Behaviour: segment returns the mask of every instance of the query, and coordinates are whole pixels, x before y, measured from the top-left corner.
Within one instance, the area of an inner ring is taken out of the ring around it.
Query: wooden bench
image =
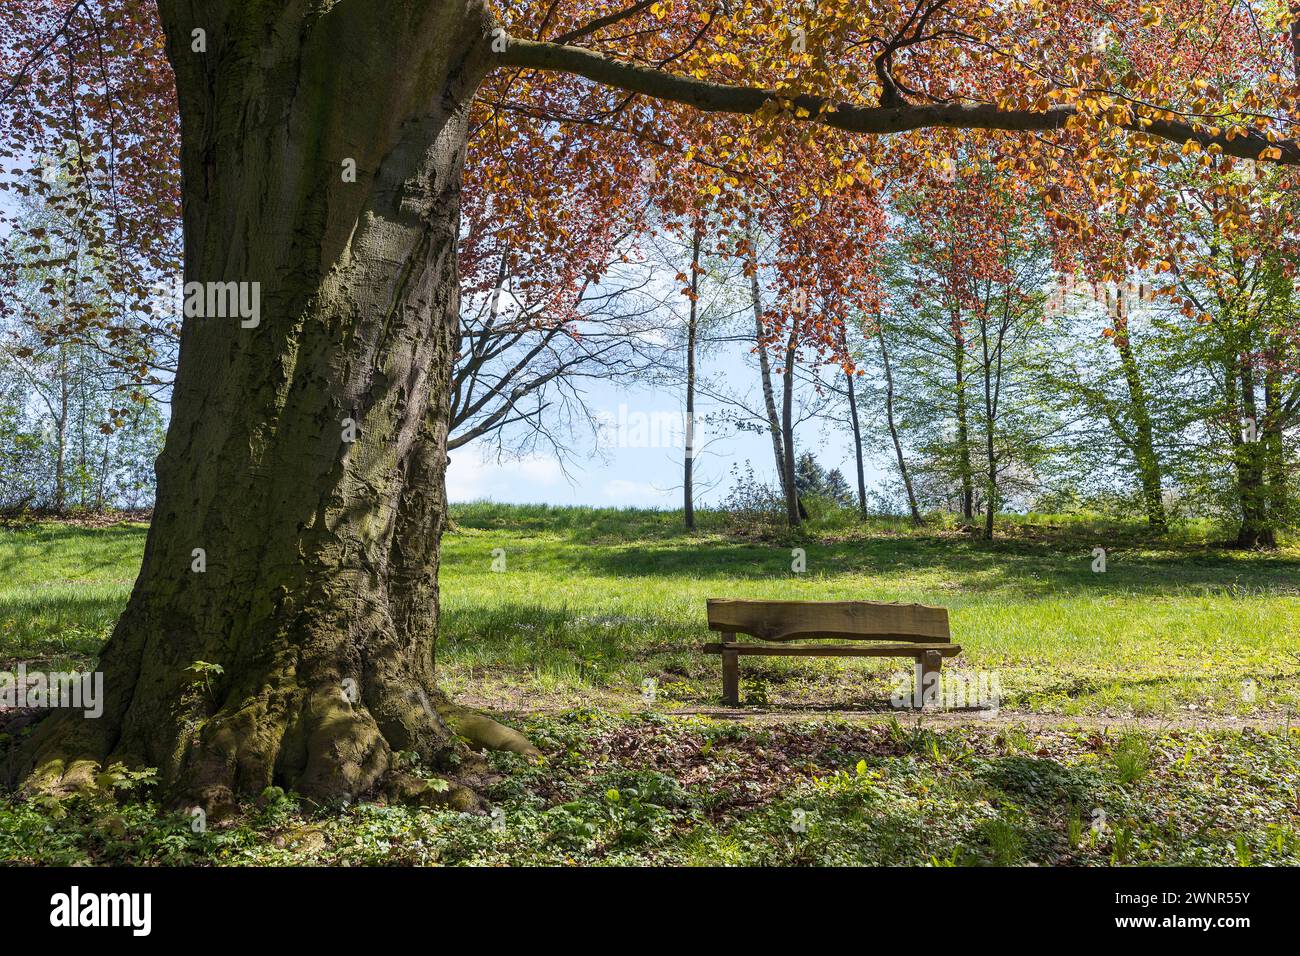
[[[747,655],[772,656],[888,656],[911,657],[916,661],[916,701],[924,703],[926,687],[937,687],[943,658],[960,654],[961,647],[951,641],[947,609],[933,606],[862,601],[796,601],[708,599],[707,608],[709,629],[723,633],[723,642],[706,644],[704,652],[722,655],[723,703],[736,707],[739,703],[739,657]],[[795,644],[791,641],[830,639],[886,643],[838,644]],[[768,643],[745,643],[735,640],[738,633],[751,636]]]

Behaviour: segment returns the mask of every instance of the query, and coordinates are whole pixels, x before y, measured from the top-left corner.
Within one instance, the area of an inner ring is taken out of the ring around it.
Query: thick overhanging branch
[[[1042,111],[1001,109],[993,105],[936,104],[867,107],[841,103],[824,112],[825,100],[811,96],[785,97],[773,90],[715,83],[678,75],[619,60],[576,46],[511,38],[498,60],[504,65],[575,74],[608,86],[688,105],[702,111],[754,115],[773,99],[790,100],[794,116],[806,111],[807,120],[850,132],[883,135],[928,128],[978,129],[1016,131],[1047,131],[1063,128],[1077,110],[1066,105]],[[1168,119],[1136,118],[1124,127],[1180,144],[1195,139],[1204,149],[1216,144],[1226,155],[1249,160],[1269,159],[1286,165],[1300,165],[1300,142],[1293,140],[1271,142],[1256,130],[1230,139],[1223,131],[1216,135],[1183,122]]]

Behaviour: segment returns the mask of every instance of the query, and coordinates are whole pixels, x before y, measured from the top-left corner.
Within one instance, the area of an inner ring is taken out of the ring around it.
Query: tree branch
[[[510,38],[506,50],[498,56],[500,64],[579,75],[601,84],[691,106],[702,111],[754,115],[772,100],[789,99],[795,109],[808,112],[808,120],[846,131],[882,135],[928,128],[980,129],[1015,131],[1039,131],[1062,129],[1077,110],[1066,105],[1043,111],[1001,109],[992,105],[949,104],[866,107],[849,104],[832,104],[813,96],[784,97],[774,90],[728,85],[690,78],[606,57],[598,52],[568,45]],[[1273,161],[1288,165],[1300,165],[1300,142],[1293,140],[1270,141],[1256,130],[1229,140],[1225,134],[1215,135],[1180,121],[1136,117],[1123,128],[1181,144],[1194,139],[1204,148],[1216,143],[1225,155],[1258,161],[1266,150],[1275,149],[1282,154]],[[823,113],[828,104],[834,109]]]
[[[597,19],[590,22],[581,27],[557,37],[553,42],[563,44],[595,33],[606,27],[636,15],[654,4],[657,0],[641,0],[630,7]]]

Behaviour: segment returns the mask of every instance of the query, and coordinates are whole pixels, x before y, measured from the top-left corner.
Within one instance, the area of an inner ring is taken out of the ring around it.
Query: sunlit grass
[[[996,671],[1011,708],[1072,714],[1104,712],[1150,716],[1277,713],[1296,707],[1300,651],[1300,550],[1250,555],[1210,546],[1214,529],[1199,524],[1156,544],[1147,543],[1141,526],[1059,520],[1055,529],[1038,515],[1009,525],[1003,539],[988,544],[954,532],[915,533],[896,521],[871,522],[847,535],[818,527],[799,541],[748,541],[723,534],[720,516],[707,513],[700,534],[686,534],[670,512],[519,507],[482,504],[457,509],[457,529],[445,539],[443,583],[444,632],[439,666],[459,687],[495,680],[515,693],[610,691],[634,696],[644,677],[654,677],[677,705],[716,703],[718,662],[697,652],[706,638],[705,601],[711,597],[917,601],[950,607],[954,636],[965,648],[958,669]],[[751,680],[769,681],[770,703],[880,707],[897,661],[792,660],[747,659],[742,672]],[[1109,549],[1106,573],[1092,572],[1094,541]],[[807,573],[790,571],[792,546],[805,548]],[[504,552],[505,570],[492,570],[495,549]]]
[[[1150,545],[1139,526],[1037,516],[1006,524],[1001,541],[982,543],[950,526],[918,534],[901,522],[822,517],[804,537],[757,540],[727,533],[721,516],[705,512],[697,535],[681,531],[677,515],[654,512],[475,505],[457,508],[443,554],[440,678],[454,695],[503,710],[548,756],[540,764],[495,754],[502,778],[484,793],[504,819],[365,802],[342,810],[309,807],[287,796],[246,806],[232,827],[195,834],[188,819],[134,794],[78,796],[56,809],[0,794],[0,860],[31,863],[367,864],[880,865],[1295,865],[1300,849],[1294,821],[1297,729],[1233,730],[1239,717],[1284,721],[1300,704],[1300,549],[1246,555],[1214,547],[1215,529],[1200,525]],[[963,653],[945,672],[997,674],[1004,696],[1000,720],[946,729],[892,716],[888,700],[898,661],[747,659],[742,669],[742,696],[751,704],[796,712],[767,722],[698,716],[719,702],[718,660],[704,655],[706,598],[713,596],[920,601],[948,606]],[[126,601],[144,546],[142,526],[89,529],[44,525],[0,532],[0,665],[86,666]],[[1072,726],[1070,715],[1118,717],[1116,727]],[[1163,720],[1211,717],[1214,729],[1168,728]],[[1108,547],[1108,572],[1092,573],[1092,548]],[[791,547],[806,549],[808,573],[791,573]],[[494,548],[504,551],[504,569],[493,571]],[[822,711],[875,711],[864,719]],[[110,799],[116,829],[102,825]],[[640,693],[652,677],[654,700]]]
[[[94,656],[108,636],[129,595],[143,551],[145,527],[136,523],[93,529],[47,523],[0,531],[0,666],[13,667],[19,660],[51,670],[82,664]]]
[[[1150,542],[1139,524],[1033,515],[1008,521],[991,544],[949,528],[916,532],[900,520],[878,519],[862,524],[838,514],[820,518],[803,538],[758,540],[728,534],[722,514],[703,512],[698,534],[685,533],[676,514],[641,510],[475,504],[455,507],[442,562],[443,629],[437,666],[450,690],[511,708],[566,706],[590,701],[641,706],[642,681],[655,679],[659,706],[688,708],[718,703],[718,660],[698,652],[706,639],[705,599],[717,597],[915,601],[947,606],[964,654],[953,663],[958,672],[994,672],[1010,711],[1160,717],[1281,715],[1300,707],[1300,549],[1293,544],[1275,553],[1244,553],[1213,546],[1217,531],[1207,523],[1183,528],[1164,541]],[[145,529],[137,524],[93,530],[48,524],[0,532],[0,667],[36,661],[51,667],[89,661],[107,636],[138,570]],[[746,659],[742,689],[774,706],[885,710],[899,660]],[[1094,546],[1108,549],[1106,573],[1092,572]],[[791,572],[792,547],[806,551],[807,573]],[[504,570],[494,570],[494,549],[504,552]]]

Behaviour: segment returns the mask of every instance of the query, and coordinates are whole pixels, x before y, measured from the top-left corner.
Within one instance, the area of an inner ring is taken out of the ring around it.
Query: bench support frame
[[[940,687],[940,675],[942,664],[942,656],[938,651],[929,650],[917,656],[918,665],[916,678],[917,683],[914,701],[914,706],[924,709],[929,702],[930,688],[937,692]]]
[[[719,653],[722,660],[722,700],[725,706],[736,707],[740,706],[739,681],[739,658],[744,655],[755,656],[878,656],[911,657],[914,662],[914,693],[912,699],[914,707],[922,709],[937,699],[943,657],[959,654],[962,648],[956,644],[902,647],[898,645],[885,646],[865,644],[852,646],[801,644],[782,645],[737,643],[733,633],[725,633],[723,642],[704,645],[705,653]]]
[[[704,645],[704,652],[722,656],[722,700],[727,707],[740,706],[739,658],[743,656],[791,656],[900,657],[914,660],[912,705],[922,708],[937,699],[943,658],[962,653],[960,645],[952,643],[947,609],[933,606],[869,601],[789,601],[710,598],[707,603],[709,629],[722,634],[723,642]],[[803,642],[839,639],[856,642],[850,645]],[[740,633],[757,639],[760,643],[736,641]]]
[[[723,702],[728,706],[739,706],[739,652],[734,649],[728,649],[724,647],[721,652],[722,664]],[[735,642],[736,634],[727,633],[723,635],[725,644]]]

